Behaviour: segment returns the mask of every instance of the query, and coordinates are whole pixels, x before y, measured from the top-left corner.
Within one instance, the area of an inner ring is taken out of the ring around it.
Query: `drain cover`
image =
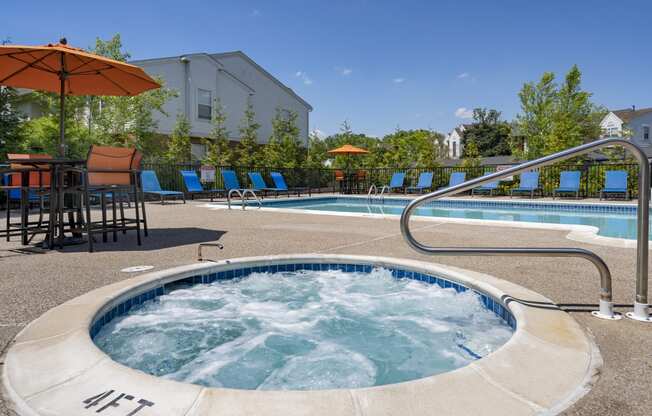
[[[133,273],[145,271],[150,270],[154,268],[154,266],[148,265],[141,265],[137,266],[134,266],[125,268],[120,271],[122,272],[129,273]]]

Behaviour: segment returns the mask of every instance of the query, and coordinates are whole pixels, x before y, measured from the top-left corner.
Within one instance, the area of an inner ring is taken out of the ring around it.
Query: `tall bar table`
[[[28,245],[27,225],[29,219],[29,172],[35,170],[43,170],[43,166],[47,165],[51,174],[49,202],[48,234],[43,242],[43,247],[53,249],[55,238],[59,246],[78,244],[82,242],[81,196],[74,195],[80,199],[76,201],[67,201],[72,203],[67,208],[65,199],[66,191],[80,184],[75,182],[80,180],[87,160],[59,158],[61,159],[8,159],[6,163],[21,165],[26,167],[25,171],[22,176],[22,183],[28,185],[21,187],[21,224],[23,229],[22,240],[23,245]],[[66,230],[64,216],[66,210],[68,214],[69,220],[68,230]],[[65,235],[66,231],[70,232],[74,235],[69,240]],[[77,220],[74,219],[75,209],[77,213]],[[75,202],[78,204],[76,210],[73,206]]]

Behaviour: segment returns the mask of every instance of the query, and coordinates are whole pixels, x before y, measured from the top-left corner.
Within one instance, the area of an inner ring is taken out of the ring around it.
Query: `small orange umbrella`
[[[348,155],[355,154],[366,154],[370,152],[366,150],[358,147],[353,146],[349,144],[346,144],[336,149],[329,150],[327,153],[332,154],[344,154]]]
[[[65,156],[64,104],[66,95],[89,95],[134,96],[148,90],[159,88],[159,84],[144,72],[142,68],[119,61],[86,52],[81,49],[68,46],[65,38],[58,43],[38,46],[0,45],[0,85],[60,93],[60,155]]]
[[[350,155],[366,154],[370,152],[364,149],[350,145],[351,144],[346,144],[338,148],[327,151],[328,154],[341,155],[347,155],[346,164],[346,169],[348,174],[350,160]]]

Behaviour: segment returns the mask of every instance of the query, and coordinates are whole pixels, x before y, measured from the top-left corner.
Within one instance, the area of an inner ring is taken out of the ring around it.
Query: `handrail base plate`
[[[652,323],[652,316],[649,311],[650,311],[650,305],[641,303],[635,302],[634,307],[634,312],[627,312],[626,315],[629,319],[635,320],[641,322]]]

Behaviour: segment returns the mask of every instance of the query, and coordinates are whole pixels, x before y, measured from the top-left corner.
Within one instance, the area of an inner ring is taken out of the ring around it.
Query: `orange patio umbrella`
[[[0,45],[0,85],[60,93],[60,156],[65,156],[64,104],[66,95],[130,96],[134,96],[148,90],[159,88],[161,86],[139,67],[90,53],[67,45],[67,41],[64,37],[59,43],[39,46]]]
[[[327,151],[328,154],[341,155],[347,155],[346,167],[347,173],[349,169],[350,155],[368,154],[369,152],[368,150],[353,146],[354,145],[346,144],[338,148]]]
[[[365,149],[364,149],[350,145],[351,144],[347,144],[335,149],[329,150],[327,153],[336,155],[341,154],[351,155],[352,154],[366,154],[370,152]]]

